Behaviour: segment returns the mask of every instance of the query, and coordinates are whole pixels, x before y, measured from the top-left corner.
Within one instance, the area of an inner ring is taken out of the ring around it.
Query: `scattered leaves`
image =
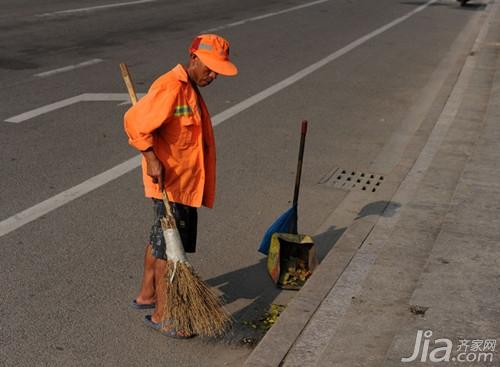
[[[280,315],[284,310],[286,306],[282,305],[275,304],[271,304],[269,310],[260,318],[256,320],[252,321],[246,321],[248,320],[242,321],[244,325],[255,330],[258,330],[266,332],[275,324]]]

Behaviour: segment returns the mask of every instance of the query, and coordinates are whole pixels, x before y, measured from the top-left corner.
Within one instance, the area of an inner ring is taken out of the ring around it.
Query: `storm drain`
[[[364,171],[357,171],[337,168],[320,180],[319,184],[324,184],[324,185],[347,190],[360,190],[370,192],[376,192],[380,187],[384,181],[384,177],[378,174],[368,173]]]

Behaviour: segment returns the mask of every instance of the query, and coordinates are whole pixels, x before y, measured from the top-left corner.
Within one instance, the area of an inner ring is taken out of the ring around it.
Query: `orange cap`
[[[194,38],[190,48],[189,47],[189,52],[194,54],[210,69],[219,74],[229,76],[235,76],[238,72],[237,68],[229,59],[229,45],[228,41],[221,37],[213,34],[203,34]]]

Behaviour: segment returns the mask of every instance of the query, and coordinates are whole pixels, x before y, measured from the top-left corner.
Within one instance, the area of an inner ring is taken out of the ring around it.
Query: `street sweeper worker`
[[[219,75],[232,76],[237,74],[237,68],[229,59],[229,43],[222,37],[211,34],[205,34],[195,37],[189,49],[189,58],[187,63],[183,65],[179,64],[153,82],[147,94],[125,113],[124,125],[130,144],[142,153],[142,167],[145,196],[152,199],[155,215],[154,222],[150,232],[149,242],[145,249],[144,270],[140,291],[131,304],[133,308],[140,309],[154,308],[154,314],[146,316],[145,323],[154,328],[159,329],[159,323],[162,319],[164,308],[165,283],[162,281],[167,267],[165,242],[160,220],[165,214],[165,207],[162,200],[162,189],[170,201],[185,252],[192,253],[196,251],[197,217],[197,208],[201,206],[212,207],[215,199],[216,167],[216,159],[214,135],[208,110],[198,88],[211,84]]]

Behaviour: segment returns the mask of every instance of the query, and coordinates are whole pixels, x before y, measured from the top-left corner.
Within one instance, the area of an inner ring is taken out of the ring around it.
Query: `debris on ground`
[[[276,304],[271,304],[269,309],[263,316],[256,320],[250,321],[244,320],[243,324],[252,329],[257,330],[263,331],[264,333],[268,331],[276,322],[280,315],[284,310],[287,306]]]

